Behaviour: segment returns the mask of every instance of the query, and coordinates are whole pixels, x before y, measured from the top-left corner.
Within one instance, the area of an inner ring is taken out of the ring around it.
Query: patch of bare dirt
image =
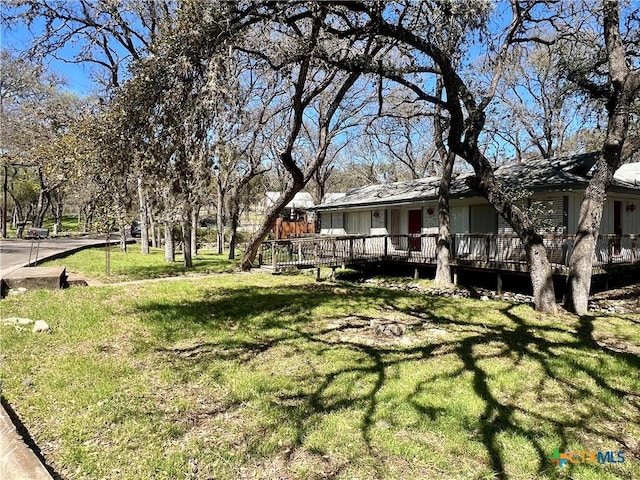
[[[327,323],[322,333],[329,342],[348,343],[356,345],[388,348],[399,347],[397,348],[409,347],[417,343],[422,343],[426,340],[434,340],[449,333],[434,327],[420,318],[396,312],[386,311],[381,311],[379,316],[374,317],[360,316],[351,316],[335,319]]]
[[[336,478],[345,467],[347,463],[338,461],[328,456],[310,452],[302,448],[291,448],[259,463],[249,464],[241,468],[238,478],[247,480],[262,479],[269,480],[273,479],[288,480],[303,478],[317,480]]]
[[[640,315],[640,284],[637,284],[597,293],[590,298],[589,310],[597,312],[617,313],[626,314],[635,314]]]

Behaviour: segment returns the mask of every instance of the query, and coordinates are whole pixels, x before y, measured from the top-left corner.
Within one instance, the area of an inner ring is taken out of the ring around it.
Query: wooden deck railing
[[[413,235],[369,235],[317,236],[264,242],[259,257],[259,263],[272,266],[274,270],[294,267],[298,268],[348,265],[384,261],[405,262],[415,264],[436,264],[437,234],[417,234]],[[528,269],[524,246],[518,236],[504,234],[453,234],[450,261],[452,265],[519,271],[524,271]],[[640,235],[603,235],[598,237],[593,267],[602,269],[609,265],[640,263]],[[566,270],[575,240],[575,235],[546,235],[543,239],[552,268],[559,273]]]

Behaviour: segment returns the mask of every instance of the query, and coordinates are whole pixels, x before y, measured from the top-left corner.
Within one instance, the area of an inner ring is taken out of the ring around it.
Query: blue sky
[[[93,86],[91,79],[91,67],[82,64],[65,62],[54,58],[48,57],[45,62],[51,72],[59,73],[67,82],[67,89],[82,95],[88,95],[92,92]],[[3,24],[0,27],[0,46],[4,49],[8,50],[15,54],[19,54],[25,51],[29,46],[33,39],[33,35],[26,27],[22,26],[13,27],[9,29]],[[59,56],[73,59],[78,50],[71,45],[66,45],[61,51]]]

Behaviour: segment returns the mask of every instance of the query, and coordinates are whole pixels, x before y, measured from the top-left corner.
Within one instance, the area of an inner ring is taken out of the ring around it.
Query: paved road
[[[60,237],[39,240],[13,239],[0,239],[0,279],[4,277],[16,269],[30,264],[33,265],[37,262],[38,264],[44,260],[66,255],[73,252],[87,248],[105,245],[105,237]],[[114,240],[110,240],[110,243],[118,243],[118,237]]]

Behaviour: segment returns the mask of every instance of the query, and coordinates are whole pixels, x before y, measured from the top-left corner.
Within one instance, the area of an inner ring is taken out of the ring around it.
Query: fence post
[[[298,244],[298,262],[301,263],[302,263],[303,259],[302,248],[302,241],[299,241]]]
[[[385,235],[384,238],[384,257],[386,258],[388,255],[388,241],[389,237]]]

